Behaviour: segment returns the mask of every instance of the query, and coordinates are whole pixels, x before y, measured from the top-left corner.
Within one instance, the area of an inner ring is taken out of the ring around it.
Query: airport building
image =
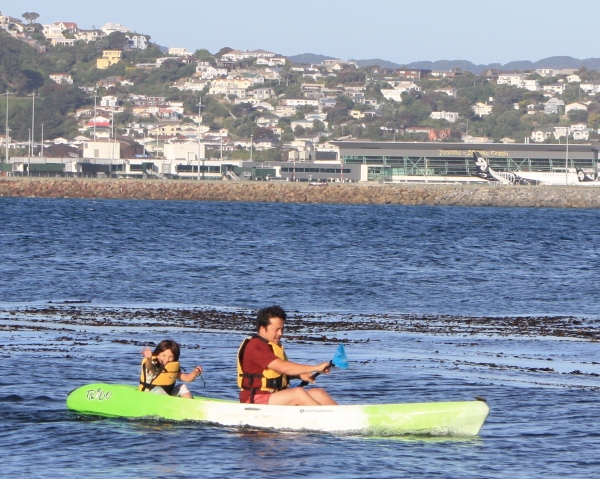
[[[507,144],[489,143],[475,144],[471,143],[407,142],[333,141],[338,148],[341,162],[343,166],[360,164],[366,166],[366,177],[362,181],[418,182],[465,182],[482,180],[474,176],[475,168],[474,152],[478,152],[487,159],[490,165],[495,171],[504,172],[565,173],[565,169],[574,171],[578,167],[590,173],[598,174],[598,146],[575,144]]]

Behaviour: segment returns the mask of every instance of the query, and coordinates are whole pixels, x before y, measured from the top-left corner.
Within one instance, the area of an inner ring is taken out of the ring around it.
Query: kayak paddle
[[[345,351],[343,344],[340,344],[337,349],[332,359],[329,363],[331,367],[337,367],[341,369],[345,369],[349,367],[349,362],[347,357]],[[310,383],[307,381],[302,381],[299,385],[299,387],[304,387]],[[322,373],[316,372],[311,376],[313,380]]]

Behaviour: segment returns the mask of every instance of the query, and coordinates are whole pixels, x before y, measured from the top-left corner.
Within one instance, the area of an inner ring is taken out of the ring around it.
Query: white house
[[[196,73],[199,74],[202,79],[211,79],[219,77],[226,77],[228,74],[228,69],[223,67],[215,67],[211,66],[208,62],[198,62],[196,68]]]
[[[527,79],[522,81],[520,85],[518,85],[519,87],[524,88],[530,91],[539,91],[542,89],[541,85],[537,80],[531,79]]]
[[[185,56],[189,56],[193,54],[185,49],[187,48],[172,47],[168,49],[168,53],[169,55],[178,56],[184,57]]]
[[[585,140],[585,141],[589,140],[589,137],[591,130],[590,128],[586,128],[582,130],[573,131],[573,139],[576,140]]]
[[[297,109],[295,106],[287,105],[280,105],[276,107],[275,108],[275,115],[279,117],[289,117],[294,115],[297,113]]]
[[[87,141],[82,144],[83,148],[83,158],[91,158],[114,159],[120,158],[120,143],[115,141]]]
[[[400,91],[400,92],[417,91],[421,91],[421,87],[419,86],[415,83],[411,81],[397,81],[395,82],[394,83],[394,89]]]
[[[292,129],[293,130],[294,130],[298,127],[303,127],[301,128],[309,129],[313,128],[314,123],[310,120],[302,119],[298,119],[300,120],[293,120],[290,125]]]
[[[264,100],[272,98],[275,96],[275,91],[271,88],[257,88],[253,90],[253,97],[258,100]]]
[[[571,111],[579,111],[579,110],[583,111],[587,111],[587,103],[589,104],[589,102],[583,103],[584,102],[574,102],[576,103],[571,103],[565,106],[565,113],[569,113]]]
[[[46,25],[42,25],[42,32],[45,37],[49,40],[53,38],[64,38],[63,32],[67,32],[72,34],[76,34],[79,30],[77,24],[72,22],[54,22],[56,23]]]
[[[284,56],[276,55],[271,57],[261,57],[257,58],[256,63],[258,65],[268,66],[272,67],[279,66],[285,66],[287,60]]]
[[[115,96],[102,96],[100,102],[100,106],[107,107],[114,107],[118,106],[118,98]]]
[[[263,116],[261,116],[256,119],[256,123],[259,127],[268,128],[276,127],[278,125],[279,119],[279,118],[273,115],[269,114]]]
[[[80,29],[75,35],[76,40],[81,40],[87,43],[98,40],[106,36],[101,30],[94,29],[92,30],[84,30]]]
[[[291,98],[282,100],[282,105],[295,107],[310,106],[318,107],[320,102],[316,99],[300,98],[293,99],[295,98]]]
[[[558,139],[564,136],[569,136],[570,134],[570,128],[567,126],[562,126],[558,125],[560,126],[554,126],[553,129],[554,130],[553,134],[556,139]]]
[[[259,50],[246,51],[234,50],[221,56],[222,61],[230,61],[234,62],[246,59],[270,58],[276,56],[276,54],[265,50]]]
[[[537,142],[543,142],[554,134],[554,129],[549,127],[540,127],[542,128],[537,128],[532,131],[531,136],[532,141]]]
[[[101,31],[107,36],[114,32],[118,32],[127,33],[131,31],[130,29],[123,26],[121,24],[109,22],[100,28]]]
[[[49,74],[50,79],[59,84],[73,84],[73,79],[71,75],[70,74],[60,73]]]
[[[429,116],[433,119],[445,120],[451,123],[453,123],[457,121],[459,116],[459,112],[450,112],[442,111],[440,112],[432,112]]]
[[[477,102],[473,107],[472,105],[472,109],[476,115],[483,116],[491,114],[494,106],[486,103]]]
[[[539,75],[543,77],[552,77],[557,75],[558,71],[553,69],[549,69],[539,68],[541,69],[536,69],[535,72]]]
[[[205,158],[205,145],[197,141],[181,140],[174,140],[164,144],[164,149],[165,159],[172,160],[197,161],[199,159]]]
[[[585,82],[580,83],[580,89],[587,93],[591,95],[594,95],[600,91],[600,85],[599,83],[587,82]]]
[[[271,111],[276,110],[274,106],[267,102],[261,101],[258,102],[253,104],[252,108],[259,111]]]
[[[520,86],[525,78],[525,74],[513,73],[508,74],[501,74],[498,76],[497,83],[499,86],[504,84],[514,86]]]
[[[558,94],[562,94],[564,93],[566,89],[566,85],[563,83],[552,83],[554,84],[544,85],[543,87],[543,91]]]
[[[146,36],[141,34],[132,33],[124,36],[127,40],[127,48],[134,50],[145,50],[149,47],[149,42]]]
[[[403,92],[398,90],[392,89],[381,89],[381,92],[384,97],[388,100],[393,100],[397,102],[401,102],[402,100],[402,96],[401,96]]]
[[[435,89],[434,92],[437,93],[443,93],[451,97],[456,97],[457,93],[457,90],[452,88],[442,88],[438,89]]]

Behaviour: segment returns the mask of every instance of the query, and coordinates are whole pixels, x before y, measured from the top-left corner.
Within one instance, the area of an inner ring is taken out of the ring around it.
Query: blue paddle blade
[[[333,357],[332,362],[334,366],[338,368],[345,369],[349,367],[349,363],[345,352],[344,345],[340,344]]]

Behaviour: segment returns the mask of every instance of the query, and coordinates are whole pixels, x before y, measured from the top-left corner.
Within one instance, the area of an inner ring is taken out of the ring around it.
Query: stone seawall
[[[491,184],[477,185],[381,184],[341,184],[331,183],[320,186],[312,186],[305,183],[263,182],[228,182],[114,179],[110,180],[34,178],[24,179],[0,179],[0,197],[82,198],[211,201],[279,202],[310,203],[427,205],[586,208],[600,208],[600,187],[564,186],[496,186]]]

